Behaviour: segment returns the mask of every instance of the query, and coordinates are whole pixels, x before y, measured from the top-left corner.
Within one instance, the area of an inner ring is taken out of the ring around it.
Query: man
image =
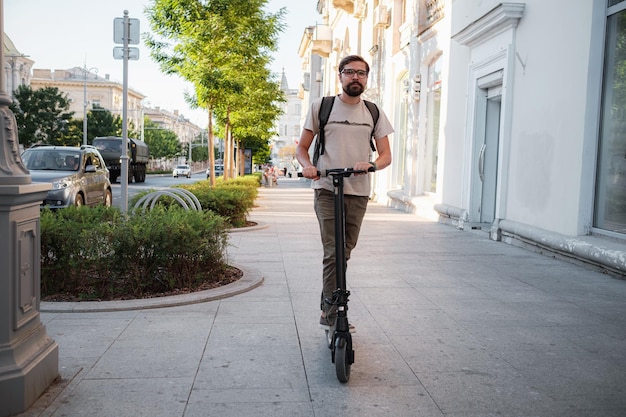
[[[326,169],[351,167],[355,170],[366,171],[372,167],[376,170],[383,169],[390,165],[392,160],[388,136],[394,130],[382,109],[375,127],[372,115],[360,96],[365,90],[369,73],[369,64],[359,56],[353,55],[343,58],[339,65],[338,75],[343,91],[336,97],[324,131],[325,139],[325,152],[320,155],[317,166],[313,165],[308,152],[315,136],[319,131],[319,112],[322,99],[315,100],[311,105],[296,151],[296,156],[302,167],[302,176],[313,180],[312,185],[314,192],[314,206],[318,220],[324,250],[323,259],[323,285],[320,324],[326,326],[333,325],[336,315],[336,309],[325,300],[332,300],[332,294],[336,287],[336,272],[333,192],[332,177],[319,176],[318,171],[322,172]],[[344,180],[346,230],[346,260],[350,258],[351,251],[356,245],[370,193],[370,179],[368,173],[352,175]],[[375,160],[371,160],[370,140],[373,132],[378,156]]]
[[[78,155],[67,155],[65,159],[65,164],[68,169],[73,171],[77,171],[79,167],[79,159]]]

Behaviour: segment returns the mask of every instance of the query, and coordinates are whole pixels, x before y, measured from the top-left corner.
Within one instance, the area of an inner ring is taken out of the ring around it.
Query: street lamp
[[[87,97],[87,75],[92,71],[96,71],[96,80],[97,78],[97,73],[98,69],[94,67],[87,69],[86,64],[83,69],[84,79],[84,86],[83,116],[84,114],[83,121],[83,145],[87,145],[87,104],[88,106]]]

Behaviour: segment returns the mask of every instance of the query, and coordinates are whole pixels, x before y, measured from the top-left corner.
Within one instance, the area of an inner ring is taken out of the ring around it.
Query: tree
[[[175,133],[171,130],[163,129],[157,124],[152,121],[147,117],[144,117],[144,140],[150,150],[150,157],[153,159],[166,158],[172,158],[178,155],[182,152],[182,147]]]
[[[255,87],[255,83],[249,76],[263,70],[269,62],[270,53],[276,49],[278,33],[282,30],[282,19],[285,9],[275,14],[266,14],[263,9],[268,0],[155,0],[146,11],[153,31],[165,41],[149,36],[147,40],[152,56],[166,73],[176,73],[192,83],[196,90],[191,103],[208,110],[209,165],[213,166],[215,162],[213,126],[213,114],[225,125],[225,177],[228,178],[230,171],[227,166],[233,158],[231,152],[234,147],[231,140],[229,115],[232,108],[243,101],[235,98],[243,94],[246,86]],[[214,175],[210,181],[214,185]]]
[[[56,145],[76,144],[76,137],[72,137],[71,122],[74,113],[69,111],[70,104],[67,95],[62,95],[57,87],[45,87],[34,91],[30,86],[22,85],[14,91],[14,101],[10,106],[16,118],[19,135],[19,142],[26,148],[36,143],[41,142]]]
[[[87,114],[87,143],[92,143],[95,137],[112,136],[121,136],[121,118],[118,116],[114,117],[110,111],[98,105],[94,105],[92,109]]]
[[[274,130],[276,118],[282,113],[278,103],[285,100],[284,94],[280,89],[279,84],[271,79],[269,72],[263,75],[263,69],[258,76],[258,80],[252,80],[256,88],[246,88],[243,95],[235,97],[242,101],[233,107],[235,110],[230,113],[230,120],[232,135],[236,142],[239,153],[237,157],[239,161],[243,161],[243,150],[247,148],[252,149],[254,155],[262,150],[267,149],[269,155],[269,140],[277,134]],[[239,163],[240,174],[243,174],[243,164]]]
[[[198,136],[193,140],[192,155],[192,161],[206,161],[208,158],[208,144],[203,141],[202,136]]]

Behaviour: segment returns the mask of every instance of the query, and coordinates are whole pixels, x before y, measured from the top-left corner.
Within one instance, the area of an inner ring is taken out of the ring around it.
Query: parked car
[[[185,164],[181,165],[177,165],[175,169],[174,167],[173,173],[173,177],[177,178],[180,176],[186,176],[187,178],[191,178],[191,169],[189,165],[183,165]]]
[[[216,177],[221,176],[223,176],[224,172],[224,165],[222,164],[216,164],[215,167],[215,175]],[[211,170],[209,166],[206,171],[206,177],[207,179],[210,178],[210,174]]]
[[[71,206],[92,206],[102,204],[106,206],[112,206],[112,189],[107,168],[101,155],[95,147],[91,146],[72,147],[58,146],[36,146],[25,150],[22,154],[22,159],[31,176],[33,182],[43,182],[52,183],[52,188],[41,205],[55,209]]]

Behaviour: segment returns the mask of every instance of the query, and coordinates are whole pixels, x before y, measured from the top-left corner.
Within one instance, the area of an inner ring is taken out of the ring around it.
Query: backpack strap
[[[373,127],[370,139],[370,146],[373,152],[376,152],[376,148],[374,144],[374,140],[375,129],[380,115],[379,110],[376,104],[370,101],[364,99],[364,103],[370,112],[373,119]]]
[[[327,123],[335,100],[335,96],[327,96],[323,97],[318,116],[319,122],[319,133],[318,133],[314,151],[313,160],[313,165],[317,166],[317,163],[320,155],[324,154],[325,148],[325,141],[324,128]]]

